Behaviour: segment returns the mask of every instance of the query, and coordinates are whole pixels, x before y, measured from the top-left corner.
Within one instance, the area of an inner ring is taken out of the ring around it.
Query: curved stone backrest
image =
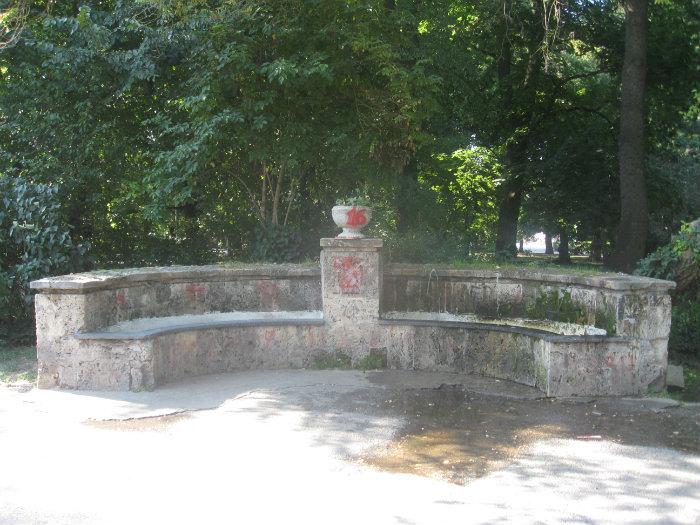
[[[607,330],[608,334],[650,340],[669,337],[671,304],[669,291],[676,285],[672,282],[622,274],[585,274],[543,272],[527,269],[459,269],[418,265],[395,264],[385,267],[382,294],[382,311],[427,311],[460,314],[475,314],[487,317],[525,317],[539,319],[560,320],[561,315],[571,322],[596,326]]]
[[[298,265],[254,265],[247,267],[210,266],[180,266],[100,271],[46,278],[31,283],[31,288],[41,293],[36,296],[38,323],[43,315],[64,317],[72,320],[68,329],[73,332],[98,330],[117,323],[134,319],[217,312],[321,310],[320,271],[318,267]]]

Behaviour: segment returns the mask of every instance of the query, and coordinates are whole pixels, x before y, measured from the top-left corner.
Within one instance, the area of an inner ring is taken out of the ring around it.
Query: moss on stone
[[[360,370],[374,370],[387,368],[387,362],[386,349],[372,349],[370,353],[358,361],[353,368]]]
[[[563,292],[558,289],[553,289],[548,292],[542,292],[536,299],[525,306],[525,312],[526,316],[532,319],[536,319],[581,324],[585,324],[587,320],[586,310],[581,306],[575,303],[572,298],[571,293],[567,290]]]
[[[617,331],[617,322],[616,313],[613,308],[606,304],[605,306],[600,306],[596,309],[594,326],[601,329],[605,329],[608,336],[616,335]]]
[[[316,370],[331,369],[351,369],[351,357],[347,354],[343,352],[336,352],[334,353],[324,353],[316,356],[311,364],[311,368]]]

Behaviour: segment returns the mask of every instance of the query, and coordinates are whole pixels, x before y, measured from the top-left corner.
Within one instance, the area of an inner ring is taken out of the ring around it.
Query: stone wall
[[[180,267],[97,272],[45,279],[31,283],[37,291],[36,310],[40,386],[119,390],[148,388],[187,376],[235,369],[307,367],[334,356],[353,366],[372,356],[391,368],[480,373],[535,386],[550,396],[587,395],[630,395],[665,387],[667,341],[670,324],[670,282],[615,274],[586,275],[541,273],[528,270],[459,270],[410,265],[381,266],[381,239],[322,239],[321,268],[300,266],[218,267]],[[567,296],[567,307],[577,323],[604,326],[609,335],[560,335],[533,327],[439,319],[421,313],[475,314],[502,318],[551,314],[546,298]],[[133,319],[236,311],[290,311],[291,316],[280,315],[271,321],[251,314],[247,322],[184,324],[181,329],[156,329],[143,334],[109,331],[105,328]],[[323,310],[316,319],[302,318],[300,310]],[[391,317],[396,311],[408,313]]]

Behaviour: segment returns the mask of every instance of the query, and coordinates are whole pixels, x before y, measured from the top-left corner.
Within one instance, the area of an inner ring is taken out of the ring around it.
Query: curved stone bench
[[[388,363],[390,367],[466,373],[477,373],[517,382],[538,388],[548,396],[601,395],[622,395],[646,391],[659,376],[660,371],[655,360],[644,364],[644,357],[633,338],[599,335],[562,335],[543,330],[504,324],[402,318],[381,320],[389,350]]]
[[[480,373],[536,386],[549,396],[590,395],[628,395],[665,387],[666,350],[670,320],[669,282],[613,274],[589,276],[539,273],[525,270],[462,270],[403,265],[381,266],[381,241],[374,239],[354,240],[322,239],[321,267],[267,265],[254,267],[182,267],[96,272],[36,281],[37,341],[40,386],[117,390],[150,388],[185,376],[236,369],[309,367],[333,355],[355,364],[371,355],[390,368]],[[579,318],[567,325],[547,320],[548,308],[541,308],[542,318],[527,320],[528,315],[538,311],[538,299],[553,293],[568,300]]]
[[[116,324],[99,331],[75,333],[75,337],[79,342],[77,352],[89,356],[80,368],[80,375],[74,379],[81,387],[124,390],[151,389],[158,385],[185,377],[236,369],[301,367],[308,364],[308,345],[304,344],[324,323],[321,311],[300,312],[232,312],[139,319]],[[100,367],[90,372],[88,363]]]
[[[320,270],[313,266],[262,265],[229,267],[212,265],[199,267],[167,267],[101,271],[47,278],[31,283],[32,288],[40,293],[35,296],[39,387],[52,387],[121,390],[149,388],[183,376],[217,370],[198,362],[209,358],[200,350],[194,351],[192,340],[202,338],[198,334],[236,332],[247,325],[292,327],[322,321],[282,315],[265,319],[255,312],[292,311],[315,311],[320,318],[321,296]],[[153,327],[153,333],[136,329],[115,331],[114,327],[145,319],[163,323],[165,318],[178,318],[176,325]],[[235,319],[235,312],[246,312],[249,320]],[[216,321],[210,316],[229,313],[229,318]],[[167,362],[159,357],[168,355]]]

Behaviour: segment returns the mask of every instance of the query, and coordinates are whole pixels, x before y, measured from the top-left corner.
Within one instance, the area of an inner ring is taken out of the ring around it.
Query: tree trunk
[[[267,217],[267,205],[266,201],[267,193],[268,171],[265,165],[262,165],[261,170],[261,193],[259,205],[259,211],[261,223],[265,224]]]
[[[557,262],[561,264],[570,264],[571,262],[569,250],[569,238],[568,229],[566,225],[562,225],[559,229],[559,242],[558,257]]]
[[[520,253],[524,253],[524,239],[521,237],[520,236],[518,247],[518,252]]]
[[[497,236],[495,249],[497,254],[504,255],[515,255],[516,251],[517,235],[517,228],[521,204],[523,193],[523,189],[517,179],[512,179],[504,183],[503,195],[498,206],[498,216],[496,232]]]
[[[647,15],[648,0],[624,0],[625,16],[625,53],[622,74],[622,96],[619,143],[619,163],[621,211],[615,247],[611,259],[612,267],[618,270],[628,272],[632,271],[637,261],[645,255],[648,221],[647,195],[644,174],[644,123],[645,117],[644,94],[646,73]]]
[[[545,232],[545,254],[548,255],[553,255],[554,253],[552,239],[551,233]]]
[[[418,166],[416,158],[412,155],[409,161],[404,167],[400,176],[397,207],[397,229],[401,232],[405,232],[411,229],[415,224],[416,212],[414,204],[415,192],[417,188],[418,174]]]
[[[591,246],[590,260],[593,262],[602,262],[602,235],[600,230],[595,230],[592,237]]]
[[[284,167],[280,166],[277,171],[277,179],[273,196],[272,205],[271,219],[271,223],[276,226],[279,224],[279,212],[282,190],[284,174]]]

